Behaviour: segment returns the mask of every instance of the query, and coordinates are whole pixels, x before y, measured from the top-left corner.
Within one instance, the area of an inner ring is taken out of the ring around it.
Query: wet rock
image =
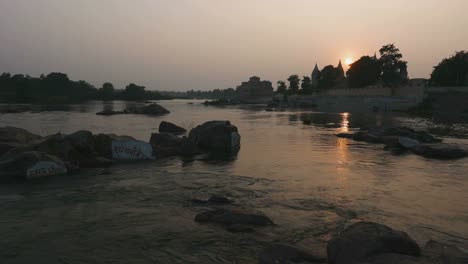
[[[323,258],[323,256],[318,256],[312,252],[308,250],[303,248],[285,244],[274,244],[262,250],[259,256],[259,263],[262,264],[292,263],[298,263],[296,262],[307,263],[326,263],[326,259]]]
[[[110,170],[104,169],[100,171],[99,174],[100,175],[111,175],[112,173]]]
[[[334,264],[347,264],[358,261],[364,261],[371,256],[380,254],[393,253],[414,256],[420,256],[420,249],[417,243],[404,232],[395,230],[383,225],[371,222],[358,222],[347,229],[329,242],[327,249],[329,263]]]
[[[254,231],[256,230],[251,227],[246,225],[234,224],[235,225],[230,225],[225,229],[228,231],[232,233],[251,233],[256,232]]]
[[[228,204],[232,203],[232,201],[225,197],[220,195],[212,195],[208,200],[208,202],[218,204]]]
[[[354,132],[352,139],[356,141],[362,141],[372,143],[383,143],[382,137],[379,135],[372,133],[363,131],[359,131],[355,133]]]
[[[437,144],[421,144],[416,146],[411,149],[416,154],[427,158],[440,159],[457,159],[461,158],[468,157],[468,148],[464,147],[454,144],[448,144],[441,143]]]
[[[56,157],[42,152],[32,151],[22,152],[5,158],[0,161],[0,180],[25,179],[32,179],[56,175],[66,174],[68,170],[63,161]]]
[[[240,136],[237,127],[233,125],[228,121],[210,121],[198,126],[191,130],[189,135],[189,139],[197,145],[201,149],[206,151],[217,152],[237,152],[240,148]]]
[[[126,114],[126,112],[124,111],[118,111],[108,110],[104,110],[100,112],[97,112],[96,115],[110,116],[113,115]]]
[[[80,167],[85,168],[100,168],[109,167],[115,164],[116,163],[114,160],[103,157],[97,156],[99,157],[91,157],[87,159],[82,159],[79,164]]]
[[[337,137],[342,138],[352,139],[354,135],[353,133],[340,133],[336,135]]]
[[[464,264],[468,263],[468,251],[464,251],[454,246],[450,245],[443,244],[433,240],[429,240],[426,244],[423,249],[423,256],[427,259],[434,261],[440,261],[434,263],[460,264]]]
[[[208,222],[215,223],[223,225],[233,225],[237,224],[244,225],[263,226],[274,225],[273,221],[263,214],[259,212],[242,209],[217,209],[208,211],[196,215],[195,220],[197,222],[204,223]]]
[[[137,114],[152,115],[156,116],[158,115],[162,115],[170,113],[170,111],[160,105],[156,103],[153,103],[148,105],[140,107],[133,107],[126,109],[126,112],[130,114]]]
[[[403,137],[399,137],[398,140],[398,144],[407,149],[412,149],[420,145],[420,142],[416,140],[409,138]]]
[[[167,133],[180,134],[184,134],[186,131],[187,130],[174,124],[169,122],[163,121],[162,121],[159,126],[159,132],[162,133]]]
[[[155,154],[162,157],[177,155],[180,153],[182,144],[182,138],[176,136],[172,134],[162,133],[153,133],[151,134],[150,143],[151,145]]]
[[[25,129],[7,126],[8,127],[0,127],[0,142],[12,142],[22,144],[28,144],[33,141],[41,138],[41,136],[31,133]]]
[[[0,142],[0,157],[4,154],[13,149],[18,148],[24,147],[26,145],[14,142]]]
[[[399,254],[379,254],[381,255],[372,256],[363,261],[351,262],[348,263],[352,264],[437,264],[417,257]]]

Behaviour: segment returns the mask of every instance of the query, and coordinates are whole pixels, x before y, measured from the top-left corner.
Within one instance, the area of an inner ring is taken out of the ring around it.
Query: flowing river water
[[[114,133],[148,141],[152,132],[156,132],[160,121],[169,121],[189,129],[208,120],[229,120],[238,127],[241,135],[241,151],[234,157],[199,156],[192,158],[173,158],[119,165],[110,168],[111,175],[99,175],[99,170],[84,170],[76,174],[46,179],[39,182],[0,185],[0,234],[0,263],[257,263],[258,252],[269,243],[278,242],[306,245],[325,242],[336,232],[355,219],[376,221],[407,232],[422,245],[431,238],[468,249],[468,159],[443,161],[433,160],[410,154],[395,156],[381,146],[338,138],[334,134],[369,125],[400,125],[425,129],[439,127],[438,123],[423,119],[377,113],[329,113],[314,111],[267,112],[256,106],[208,107],[201,105],[199,101],[174,100],[158,102],[172,112],[168,115],[157,117],[133,115],[98,116],[93,113],[106,109],[121,110],[134,103],[116,102],[90,102],[85,104],[67,106],[57,111],[0,114],[0,126],[17,126],[41,135],[89,130],[95,133]],[[255,233],[231,233],[216,225],[197,223],[193,221],[195,215],[210,208],[192,203],[192,198],[207,198],[212,194],[226,195],[241,206],[261,211],[267,215],[277,224],[273,227],[257,228]],[[467,126],[462,124],[454,127],[458,137],[445,136],[443,141],[467,144]],[[310,120],[306,126],[302,120]]]

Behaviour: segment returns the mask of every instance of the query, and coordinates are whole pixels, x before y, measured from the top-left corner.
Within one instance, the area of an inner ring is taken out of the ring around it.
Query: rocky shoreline
[[[187,137],[179,137],[175,135],[182,133],[182,128],[168,122],[162,123],[160,127],[160,133],[153,133],[149,142],[141,141],[129,136],[120,136],[112,134],[93,134],[92,132],[83,130],[67,135],[59,133],[43,137],[20,128],[10,127],[0,127],[0,181],[20,180],[40,178],[48,176],[61,175],[73,172],[83,168],[105,168],[119,162],[150,160],[177,155],[184,156],[213,152],[221,152],[236,153],[240,148],[240,136],[236,127],[228,121],[209,121],[192,129]]]
[[[439,159],[456,159],[468,157],[468,147],[454,144],[443,143],[441,139],[435,137],[424,131],[418,131],[405,127],[369,127],[365,128],[361,128],[357,133],[340,133],[335,136],[342,138],[351,139],[355,141],[364,142],[375,144],[385,144],[384,150],[389,151],[393,154],[397,155],[409,152],[428,158]]]

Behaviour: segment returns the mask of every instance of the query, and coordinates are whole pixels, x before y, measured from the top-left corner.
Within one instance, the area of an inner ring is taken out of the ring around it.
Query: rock
[[[398,144],[407,149],[412,149],[420,145],[420,142],[416,140],[410,138],[402,137],[398,137]]]
[[[152,148],[150,144],[142,141],[140,141],[128,136],[119,136],[112,134],[100,134],[94,136],[95,147],[96,151],[99,155],[109,159],[120,160],[149,160],[154,159],[153,154]]]
[[[266,264],[289,263],[305,262],[312,263],[324,263],[327,261],[322,256],[318,256],[307,250],[303,248],[285,244],[276,244],[269,246],[262,250],[259,256],[259,264]]]
[[[342,138],[352,139],[354,135],[355,134],[349,133],[340,133],[336,135],[337,137]]]
[[[95,113],[97,114],[95,115],[100,115],[109,116],[113,115],[126,114],[126,112],[124,111],[118,111],[108,110],[104,110],[100,112]]]
[[[32,179],[56,175],[66,174],[68,170],[63,161],[56,157],[42,152],[32,151],[24,152],[5,158],[0,161],[0,179],[4,180],[19,179]]]
[[[208,202],[212,203],[221,204],[229,204],[233,202],[227,198],[223,196],[217,195],[212,195],[208,200]]]
[[[168,110],[156,103],[153,103],[148,105],[140,107],[134,107],[126,109],[126,112],[130,114],[135,114],[154,115],[162,115],[170,113]]]
[[[41,138],[41,136],[31,133],[24,129],[20,128],[12,127],[8,126],[6,127],[0,127],[0,142],[12,142],[22,144],[28,144],[33,141]]]
[[[401,231],[394,230],[384,225],[371,222],[358,222],[347,229],[338,236],[330,240],[327,249],[329,264],[347,264],[358,261],[364,261],[369,257],[375,255],[387,253],[393,253],[414,256],[420,256],[420,249],[417,243],[405,233]]]
[[[96,157],[91,157],[87,159],[84,159],[80,161],[79,166],[85,168],[100,168],[109,167],[115,164],[115,162],[114,160],[103,157],[98,156]]]
[[[208,151],[217,152],[237,152],[240,148],[240,136],[237,127],[233,125],[228,121],[209,121],[192,129],[189,134],[189,139],[197,145],[200,149]]]
[[[440,159],[456,159],[463,158],[468,156],[468,149],[454,144],[448,144],[441,143],[437,144],[421,144],[416,146],[411,149],[415,154],[420,155],[427,158]]]
[[[435,264],[437,263],[430,262],[426,262],[428,261],[417,257],[399,254],[379,254],[381,255],[372,256],[368,258],[364,261],[351,262],[349,263],[360,264]]]
[[[14,142],[0,142],[0,157],[4,154],[13,149],[18,148],[24,147],[26,145]]]
[[[162,133],[152,133],[150,140],[150,143],[153,149],[153,151],[157,156],[166,157],[170,156],[179,155],[187,156],[192,155],[199,154],[200,152],[198,148],[195,143],[191,141],[186,137],[181,138],[176,136],[172,134]]]
[[[468,263],[468,251],[463,251],[457,247],[440,243],[436,241],[431,240],[426,243],[423,249],[423,256],[430,260],[436,260],[441,261],[436,263],[460,264],[464,264]]]
[[[257,212],[249,211],[241,209],[217,209],[209,211],[203,212],[195,216],[195,221],[202,223],[208,222],[215,223],[223,225],[233,225],[237,224],[244,225],[263,226],[274,225],[273,221],[261,213]]]
[[[254,231],[256,230],[249,226],[237,224],[233,224],[235,225],[230,225],[225,229],[228,231],[232,233],[249,233],[256,232]]]
[[[162,133],[168,133],[181,134],[186,133],[186,129],[183,128],[169,122],[163,121],[162,121],[159,126],[159,132]]]
[[[359,131],[354,134],[353,135],[353,140],[358,141],[362,141],[372,143],[383,143],[383,140],[381,136],[377,134],[372,133],[363,131]]]
[[[104,169],[100,171],[99,174],[100,175],[111,175],[112,173],[112,172],[106,169]]]

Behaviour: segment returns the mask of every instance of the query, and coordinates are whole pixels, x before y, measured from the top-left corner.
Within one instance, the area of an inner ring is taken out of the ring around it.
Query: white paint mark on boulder
[[[31,167],[26,171],[26,175],[27,179],[31,179],[38,178],[46,176],[51,176],[65,174],[67,173],[67,168],[63,165],[65,164],[61,164],[51,161],[40,161]]]
[[[112,143],[112,158],[118,160],[147,160],[154,159],[152,152],[152,148],[150,144],[142,141],[134,140],[113,140]]]

